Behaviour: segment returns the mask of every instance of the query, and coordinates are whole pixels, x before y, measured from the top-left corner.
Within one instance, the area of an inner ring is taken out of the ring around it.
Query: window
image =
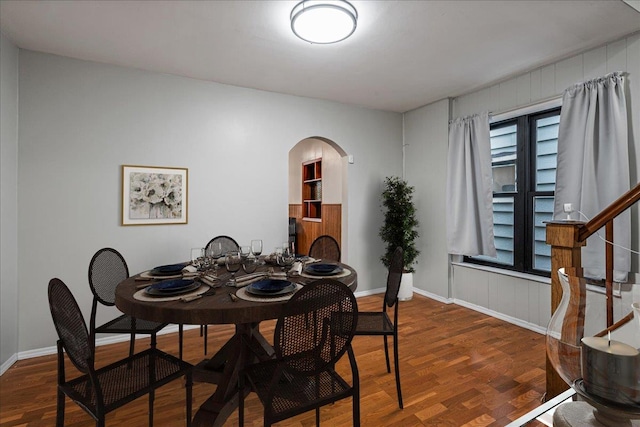
[[[472,257],[464,257],[466,261],[540,275],[550,276],[551,264],[551,247],[545,243],[546,231],[544,222],[552,219],[553,213],[557,152],[557,142],[560,114],[560,108],[543,112],[525,115],[492,124],[490,134],[493,176],[493,208],[494,236],[497,253],[496,258],[482,256]]]

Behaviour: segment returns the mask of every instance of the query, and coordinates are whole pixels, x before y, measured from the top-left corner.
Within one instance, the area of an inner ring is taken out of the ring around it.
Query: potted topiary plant
[[[416,218],[416,211],[413,201],[414,187],[408,185],[406,181],[398,177],[386,177],[385,182],[385,187],[382,193],[382,210],[384,214],[384,221],[379,233],[386,245],[385,253],[381,258],[382,263],[388,268],[395,248],[399,246],[403,248],[404,254],[404,272],[399,296],[400,300],[410,300],[413,293],[413,279],[414,265],[419,252],[416,248],[416,240],[419,236],[417,229],[419,224]]]

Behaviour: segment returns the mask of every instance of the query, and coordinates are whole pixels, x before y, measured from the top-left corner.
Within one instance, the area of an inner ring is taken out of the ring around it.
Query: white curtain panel
[[[563,205],[570,202],[580,214],[580,220],[588,221],[630,189],[628,126],[627,121],[627,110],[624,87],[624,76],[619,71],[596,79],[575,85],[565,90],[559,128],[554,217],[562,219]],[[587,240],[587,246],[582,249],[582,264],[588,277],[605,278],[605,241],[596,235]],[[614,242],[625,248],[630,248],[631,215],[628,210],[614,220]],[[614,281],[624,281],[630,268],[630,251],[614,246]],[[604,228],[598,232],[604,239]]]
[[[491,151],[488,112],[477,115],[457,119],[450,124],[449,137],[447,172],[446,216],[447,224],[447,247],[450,254],[471,256],[484,255],[496,258],[493,227],[492,182]]]

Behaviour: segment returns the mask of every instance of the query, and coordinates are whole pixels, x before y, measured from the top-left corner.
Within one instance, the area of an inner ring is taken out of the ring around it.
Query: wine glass
[[[211,260],[209,256],[208,250],[204,247],[202,250],[202,255],[200,263],[201,269],[201,270],[205,271],[209,269],[211,264]]]
[[[217,272],[215,270],[217,270],[217,263],[215,251],[215,244],[210,244],[212,245],[208,245],[205,249],[205,258],[206,262],[205,265],[206,269],[210,269],[212,267],[214,268],[214,275],[217,275]]]
[[[231,279],[227,282],[227,286],[236,286],[235,273],[240,270],[241,264],[241,257],[239,251],[228,251],[225,257],[225,265],[228,272],[231,272]]]
[[[247,273],[251,273],[255,271],[256,267],[255,263],[255,259],[252,255],[251,247],[247,245],[248,246],[240,246],[240,256],[243,270]]]
[[[251,247],[249,246],[240,246],[240,256],[242,260],[243,261],[244,261],[248,258],[251,253]]]
[[[222,246],[222,242],[217,241],[212,243],[208,246],[210,259],[211,259],[211,263],[214,269],[214,274],[213,272],[214,277],[217,277],[217,273],[219,266],[218,260],[222,257],[223,253]]]
[[[293,257],[295,258],[296,256],[295,250],[295,246],[294,242],[284,242],[283,245],[283,252],[288,253]]]
[[[257,265],[261,265],[262,263],[259,258],[262,252],[263,248],[263,243],[261,239],[253,239],[255,240],[251,240],[251,251],[256,258]]]
[[[214,242],[209,245],[207,249],[208,253],[208,255],[212,260],[216,260],[222,256],[222,243],[220,242]]]
[[[283,272],[287,273],[288,271],[295,261],[295,257],[288,248],[281,251],[278,255],[276,261],[279,266],[281,266]]]
[[[243,259],[242,264],[242,268],[244,272],[249,274],[255,272],[257,268],[257,260],[254,256],[249,256],[245,259]]]
[[[273,254],[272,254],[276,263],[277,263],[277,261],[280,257],[282,255],[283,251],[282,247],[278,246],[274,248]]]

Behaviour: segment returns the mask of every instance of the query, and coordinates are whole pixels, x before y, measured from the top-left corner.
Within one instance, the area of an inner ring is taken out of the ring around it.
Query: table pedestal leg
[[[258,360],[265,360],[273,356],[273,349],[259,332],[259,323],[236,325],[236,333],[211,359],[203,361],[194,368],[194,381],[216,383],[217,387],[213,395],[206,400],[197,411],[193,420],[193,426],[223,426],[226,420],[235,410],[239,405],[238,386],[238,377],[240,372],[245,366]]]

